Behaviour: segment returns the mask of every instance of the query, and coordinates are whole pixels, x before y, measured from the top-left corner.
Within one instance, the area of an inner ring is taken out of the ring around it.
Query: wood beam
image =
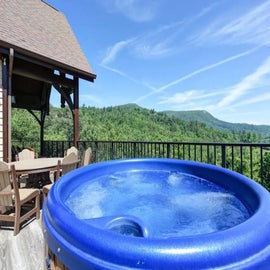
[[[45,72],[43,69],[43,71],[33,70],[27,70],[24,68],[17,67],[15,66],[13,70],[13,74],[19,75],[23,77],[27,77],[33,79],[51,84],[55,83],[58,84],[62,85],[68,88],[74,88],[76,87],[76,83],[74,80],[58,75],[54,74],[50,71]]]
[[[70,95],[67,94],[66,91],[65,92],[61,86],[61,84],[55,83],[53,81],[53,86],[60,94],[62,99],[63,97],[66,103],[67,101],[67,103],[69,107],[73,114],[74,105],[72,100],[70,96]],[[74,115],[73,116],[74,118]]]

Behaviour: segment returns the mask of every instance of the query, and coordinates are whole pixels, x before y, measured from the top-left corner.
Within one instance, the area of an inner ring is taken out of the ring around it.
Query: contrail
[[[260,47],[261,46],[258,46],[253,49],[249,50],[248,50],[239,54],[232,56],[213,64],[209,65],[190,73],[180,78],[165,85],[161,87],[156,89],[149,93],[136,99],[135,103],[143,100],[155,94],[162,92],[175,85],[179,84],[179,83],[188,79],[198,74],[202,73],[206,71],[222,65],[229,62],[233,61],[244,56],[248,55],[252,53]]]

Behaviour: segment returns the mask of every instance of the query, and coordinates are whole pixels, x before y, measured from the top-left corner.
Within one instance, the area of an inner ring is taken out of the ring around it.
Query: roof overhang
[[[63,97],[68,103],[70,96],[78,86],[78,79],[82,79],[93,82],[97,75],[83,71],[48,58],[12,45],[2,41],[0,41],[0,54],[5,55],[9,62],[9,73],[12,79],[12,85],[9,91],[12,98],[12,107],[26,109],[30,111],[37,110],[47,114],[49,111],[49,106],[51,90],[52,86],[56,87],[57,91],[61,91],[61,96],[60,100],[61,106],[64,106]]]
[[[12,48],[14,51],[14,58],[19,58],[38,65],[52,70],[57,71],[60,73],[68,74],[76,77],[82,79],[92,82],[96,79],[96,75],[79,69],[73,67],[57,61],[41,55],[35,53],[22,48],[12,44],[10,44],[4,41],[0,40],[0,48],[3,48],[2,51],[9,55],[9,50]]]

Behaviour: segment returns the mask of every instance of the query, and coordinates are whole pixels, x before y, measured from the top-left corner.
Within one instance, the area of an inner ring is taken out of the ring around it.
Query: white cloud
[[[159,2],[155,0],[146,0],[148,1],[142,0],[101,0],[97,1],[104,6],[105,6],[108,12],[116,12],[120,13],[129,19],[136,22],[144,22],[152,20],[156,15],[156,12],[158,8]]]
[[[209,102],[214,99],[217,99],[218,96],[223,95],[226,90],[224,89],[215,89],[211,91],[213,92],[207,92],[204,90],[189,90],[182,92],[175,93],[174,95],[167,97],[161,97],[160,100],[162,100],[156,104],[161,105],[166,105],[175,110],[195,110],[193,109],[200,110],[198,109],[205,110],[209,107]]]
[[[175,53],[176,49],[175,45],[175,41],[181,31],[181,27],[184,23],[182,21],[178,21],[170,24],[164,25],[156,29],[146,33],[140,36],[135,40],[133,45],[131,49],[135,57],[143,58],[147,59],[155,57],[162,57],[167,56],[173,53]]]
[[[169,55],[175,51],[174,45],[174,41],[178,33],[181,22],[175,22],[168,25],[164,25],[154,31],[148,32],[136,37],[136,36],[128,39],[120,41],[116,43],[107,49],[104,57],[102,61],[101,60],[101,65],[107,66],[111,64],[115,61],[117,61],[117,58],[120,53],[125,51],[136,58],[146,58],[161,57]]]
[[[177,93],[170,97],[166,99],[163,98],[163,101],[159,102],[159,104],[176,104],[183,103],[191,99],[196,99],[196,95],[200,93],[199,92],[194,90],[192,90],[182,93]]]
[[[231,88],[228,95],[221,100],[217,105],[217,107],[222,108],[230,105],[237,100],[242,96],[248,91],[255,88],[259,85],[260,85],[262,80],[263,80],[265,75],[270,74],[270,57],[268,57],[264,63],[256,69],[256,71],[242,79],[239,83],[232,87]]]
[[[203,90],[187,90],[187,91],[175,93],[174,95],[167,97],[161,97],[161,101],[157,103],[160,104],[179,105],[180,105],[184,103],[195,101],[197,102],[198,100],[203,101],[204,99],[208,99],[211,97],[222,95],[224,92],[224,90],[216,90],[212,92],[207,92]]]
[[[188,101],[193,100],[200,98],[201,98],[202,94],[202,91],[196,90],[190,90],[183,92],[179,93],[175,93],[173,96],[167,97],[162,97],[160,102],[157,104],[171,104],[169,105],[175,104],[180,105],[178,104],[184,103]]]
[[[238,107],[254,104],[262,102],[269,101],[270,99],[270,93],[265,93],[260,95],[259,95],[242,101],[237,103],[238,104],[234,104],[232,107]]]
[[[134,39],[130,39],[126,40],[120,41],[113,45],[112,47],[108,48],[106,54],[101,63],[101,65],[107,65],[114,61],[117,55],[129,45]]]
[[[237,14],[236,18],[232,20],[224,14],[224,17],[220,17],[209,25],[203,27],[207,30],[201,31],[191,39],[193,43],[202,44],[216,43],[225,44],[248,44],[262,46],[270,46],[270,41],[269,37],[270,33],[270,15],[270,0],[262,2],[262,4],[252,8],[244,14]]]
[[[106,53],[100,65],[108,65],[117,60],[117,56],[123,51],[127,52],[134,57],[137,58],[149,59],[154,58],[159,58],[174,54],[178,52],[179,50],[181,40],[178,39],[179,36],[188,26],[207,14],[216,4],[205,8],[200,13],[193,17],[184,20],[176,21],[168,24],[162,25],[157,28],[150,31],[134,37],[124,40],[118,42],[113,45],[107,49]],[[137,1],[120,1],[112,1],[111,4],[118,5],[122,7],[131,6],[136,3],[138,5]],[[147,2],[148,4],[151,2]]]
[[[183,40],[184,33],[188,28],[192,24],[199,20],[202,17],[207,15],[216,5],[216,3],[204,8],[200,13],[193,16],[161,26],[158,28],[138,37],[134,42],[132,49],[136,56],[136,57],[143,58],[163,57],[177,53],[180,49],[181,45],[184,41]],[[181,35],[181,39],[179,39],[180,33]]]

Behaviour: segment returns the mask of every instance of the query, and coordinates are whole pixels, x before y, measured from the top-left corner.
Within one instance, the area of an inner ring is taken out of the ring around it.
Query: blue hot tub
[[[52,188],[43,208],[44,229],[48,247],[64,265],[71,269],[236,269],[270,269],[270,195],[262,186],[244,176],[220,167],[196,162],[171,159],[131,159],[98,163],[78,169],[62,177]]]

